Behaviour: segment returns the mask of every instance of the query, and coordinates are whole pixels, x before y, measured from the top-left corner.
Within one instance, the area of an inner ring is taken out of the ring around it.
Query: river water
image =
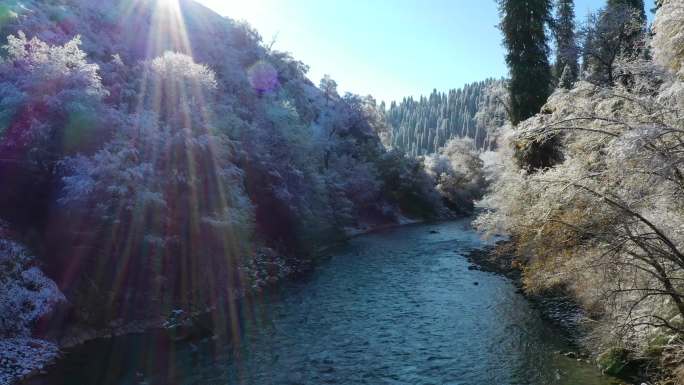
[[[238,342],[224,343],[209,339],[171,344],[159,341],[157,337],[145,334],[91,342],[68,352],[56,367],[30,383],[44,385],[175,384],[219,385],[234,384],[439,384],[481,385],[531,384],[601,385],[614,383],[593,366],[555,353],[567,348],[559,330],[545,323],[510,281],[498,275],[470,269],[464,254],[484,245],[466,220],[439,224],[408,226],[358,237],[329,252],[330,256],[307,280],[287,285],[252,302]]]

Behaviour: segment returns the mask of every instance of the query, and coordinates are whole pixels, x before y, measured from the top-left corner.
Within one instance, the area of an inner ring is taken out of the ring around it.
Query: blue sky
[[[499,18],[497,3],[493,0],[197,0],[223,15],[247,21],[256,28],[268,43],[276,36],[274,49],[293,53],[294,57],[310,66],[309,76],[316,84],[324,74],[329,74],[338,82],[341,93],[348,91],[364,95],[371,94],[379,100],[398,100],[405,96],[416,96],[429,93],[434,88],[441,90],[460,87],[465,83],[507,75],[500,31],[496,28]],[[604,5],[606,0],[575,0],[578,18],[583,19],[588,12]],[[653,0],[647,0],[647,9],[653,8]]]

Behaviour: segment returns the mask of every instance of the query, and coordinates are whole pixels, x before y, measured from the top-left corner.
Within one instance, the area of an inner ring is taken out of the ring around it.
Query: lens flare
[[[267,62],[260,59],[248,69],[248,76],[250,83],[254,90],[261,94],[274,90],[278,83],[278,73],[274,66]]]

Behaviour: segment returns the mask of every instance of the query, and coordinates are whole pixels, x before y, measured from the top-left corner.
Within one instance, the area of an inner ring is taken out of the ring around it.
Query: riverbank
[[[571,355],[585,358],[588,352],[581,352],[581,341],[586,331],[584,324],[591,321],[581,307],[566,293],[562,289],[535,294],[530,294],[524,290],[523,279],[524,262],[520,261],[515,254],[515,244],[511,241],[499,241],[495,245],[479,250],[474,250],[466,257],[478,269],[503,275],[510,279],[518,289],[530,302],[535,308],[539,309],[542,316],[545,320],[559,327],[570,344],[578,347],[578,352],[567,352]]]
[[[591,330],[589,325],[595,323],[586,313],[579,304],[572,299],[571,295],[560,289],[554,291],[550,290],[536,294],[532,294],[524,290],[523,278],[524,264],[516,255],[514,241],[499,241],[493,246],[471,251],[466,258],[473,264],[471,268],[506,276],[539,312],[543,319],[556,326],[573,350],[555,352],[558,354],[596,365],[600,369],[622,379],[620,385],[645,384],[679,385],[666,379],[663,383],[653,379],[651,373],[660,371],[651,368],[647,371],[639,367],[643,362],[625,360],[621,363],[622,359],[602,351],[596,351],[587,346],[584,342]],[[616,348],[610,348],[607,352],[620,351]],[[614,370],[617,366],[621,370]]]

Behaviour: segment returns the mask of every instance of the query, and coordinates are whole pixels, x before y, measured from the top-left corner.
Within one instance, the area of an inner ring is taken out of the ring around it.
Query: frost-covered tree
[[[507,89],[506,81],[499,81],[490,84],[486,87],[485,92],[486,97],[482,99],[475,117],[476,124],[482,130],[487,132],[487,134],[484,146],[478,146],[479,149],[487,151],[496,149],[498,139],[501,133],[501,128],[509,121],[510,113],[510,94]]]
[[[143,64],[146,80],[153,83],[141,95],[141,111],[129,117],[114,139],[92,155],[79,155],[63,161],[64,178],[60,202],[72,216],[78,215],[82,222],[107,228],[112,236],[108,249],[100,251],[99,268],[117,266],[121,258],[132,260],[138,270],[166,280],[165,287],[145,287],[169,299],[175,297],[187,302],[205,303],[225,296],[230,282],[229,272],[235,269],[238,259],[248,248],[252,223],[252,206],[244,191],[243,172],[234,163],[234,146],[228,139],[211,132],[211,117],[207,110],[211,103],[216,84],[213,72],[184,55],[169,53]],[[186,274],[193,283],[193,293],[180,292],[179,275]],[[115,284],[100,276],[100,287],[105,290]],[[160,271],[148,270],[156,264],[165,267]],[[129,282],[133,288],[143,286],[144,282]],[[125,297],[126,291],[116,294]]]
[[[64,296],[53,281],[44,275],[42,271],[36,265],[35,257],[31,256],[24,246],[2,235],[0,239],[0,338],[21,336],[25,337],[30,335],[34,323],[40,318],[49,314],[55,306],[65,301]],[[7,230],[6,224],[0,222],[0,234]]]
[[[217,86],[214,72],[204,65],[196,63],[193,58],[183,54],[172,52],[166,52],[162,55],[143,64],[143,71],[142,86],[139,97],[145,109],[156,112],[162,123],[173,129],[206,129],[209,110],[213,103],[210,94],[216,90]]]
[[[561,87],[567,88],[577,80],[579,76],[579,64],[578,60],[579,54],[579,50],[576,39],[575,28],[575,11],[574,0],[558,0],[556,4],[556,14],[554,22],[554,33],[556,45],[556,61],[554,65],[554,72]]]
[[[504,45],[507,51],[506,59],[510,72],[510,79],[509,84],[511,121],[516,124],[538,113],[550,93],[552,76],[548,57],[549,51],[547,42],[546,27],[550,20],[551,4],[550,0],[532,0],[528,1],[508,0],[500,0],[499,4],[502,17],[500,28],[504,36]]]
[[[108,94],[101,83],[97,65],[87,61],[85,52],[80,49],[80,39],[76,37],[62,45],[50,45],[37,38],[29,38],[20,31],[16,36],[10,35],[4,48],[4,57],[0,64],[0,178],[3,182],[0,192],[0,212],[9,221],[26,225],[27,220],[39,221],[45,217],[51,204],[49,194],[56,182],[56,164],[63,156],[94,149],[102,138],[108,136],[110,131],[104,122],[111,118],[111,112],[102,105],[102,99]]]
[[[636,11],[638,15],[642,22],[645,22],[646,18],[646,12],[645,5],[643,0],[608,0],[608,6],[609,8],[626,6],[630,7]]]
[[[320,81],[319,87],[323,92],[328,102],[332,99],[338,97],[337,88],[337,82],[331,78],[331,76],[326,74]]]
[[[392,147],[392,140],[393,130],[387,118],[387,113],[386,106],[384,101],[378,105],[375,99],[370,95],[366,95],[364,102],[366,119],[367,119],[374,132],[378,135],[383,146],[388,149]]]
[[[683,76],[684,64],[684,4],[678,1],[672,0],[663,2],[658,10],[653,28],[654,34],[652,45],[654,49],[654,56],[659,63],[669,69]]]
[[[247,163],[246,184],[248,194],[255,203],[255,219],[257,232],[264,235],[275,244],[291,250],[304,246],[305,240],[311,240],[330,232],[329,223],[317,221],[316,215],[330,219],[323,174],[320,170],[325,168],[325,163],[335,152],[338,144],[336,131],[326,126],[318,136],[318,142],[310,139],[315,136],[310,127],[303,125],[294,106],[288,102],[272,100],[266,108],[264,116],[268,125],[255,130],[243,143]],[[326,104],[321,94],[321,105]]]
[[[81,225],[73,230],[81,231],[80,226],[90,226],[111,235],[106,248],[100,248],[92,269],[119,269],[123,261],[139,273],[149,277],[127,282],[127,289],[112,293],[111,302],[123,301],[129,290],[150,291],[162,297],[149,298],[165,303],[173,298],[185,306],[189,301],[198,306],[223,297],[232,283],[228,273],[235,268],[239,258],[248,248],[252,227],[252,206],[244,191],[242,171],[232,164],[231,145],[212,135],[191,135],[187,129],[171,134],[153,126],[128,128],[93,155],[69,158],[63,162],[64,176],[60,202],[66,214]],[[115,283],[105,276],[90,277],[98,282],[98,289],[87,292],[85,301],[99,301]],[[185,274],[194,292],[182,292],[178,274]],[[76,239],[84,235],[76,231],[72,236]],[[162,270],[155,270],[154,266],[163,266]],[[121,306],[136,306],[125,302]]]
[[[355,227],[357,219],[375,210],[374,206],[379,202],[381,183],[377,169],[373,163],[360,161],[346,154],[341,154],[331,157],[328,170],[325,174],[329,201],[332,209],[332,217],[335,226],[339,228],[350,227]]]
[[[614,85],[619,79],[615,67],[620,57],[636,57],[642,50],[643,35],[645,28],[644,21],[640,16],[639,11],[628,5],[617,4],[608,7],[590,16],[581,33],[584,43],[582,48],[584,79],[597,84]]]
[[[483,163],[472,139],[467,138],[451,139],[438,153],[428,156],[424,159],[426,170],[434,179],[439,193],[443,196],[448,206],[463,213],[471,213],[474,207],[474,202],[482,197],[485,189],[485,179]]]
[[[434,181],[427,173],[422,163],[416,159],[408,157],[402,152],[395,149],[383,154],[378,161],[378,169],[382,182],[382,192],[390,197],[390,202],[401,208],[403,212],[413,216],[434,217],[438,215],[442,207],[439,196],[434,189]]]
[[[684,220],[684,162],[682,147],[684,140],[682,132],[684,100],[679,43],[683,16],[681,1],[664,1],[656,17],[654,37],[652,43],[655,64],[646,56],[622,55],[615,63],[615,73],[630,73],[630,83],[620,82],[611,86],[581,82],[571,90],[557,90],[544,108],[545,112],[527,121],[504,138],[510,143],[559,137],[565,161],[533,175],[509,160],[515,153],[513,147],[501,146],[501,163],[490,193],[482,204],[494,209],[478,218],[479,225],[495,233],[508,233],[515,240],[518,256],[527,261],[524,277],[526,288],[533,291],[560,287],[575,295],[594,319],[591,338],[600,349],[617,345],[630,351],[629,355],[644,359],[681,376],[681,361],[674,359],[682,353],[681,337],[684,333]]]
[[[495,232],[505,232],[515,237],[519,255],[529,260],[524,280],[529,291],[561,286],[569,290],[598,317],[605,329],[600,336],[605,340],[620,340],[622,344],[636,350],[645,349],[651,336],[660,333],[675,337],[684,332],[684,293],[681,283],[684,278],[684,235],[681,230],[684,192],[682,147],[681,80],[661,72],[645,58],[634,62],[620,62],[617,69],[635,74],[631,86],[604,87],[582,82],[571,91],[559,90],[554,94],[545,108],[546,114],[541,114],[523,123],[513,140],[542,140],[549,137],[560,137],[565,160],[551,168],[531,175],[508,161],[493,188],[494,193],[484,200],[497,210],[479,217],[479,224]]]
[[[64,152],[77,150],[96,134],[99,111],[99,102],[107,93],[101,83],[97,65],[87,62],[85,53],[80,48],[81,40],[78,36],[63,45],[50,45],[36,38],[28,39],[22,31],[16,36],[7,36],[7,43],[3,48],[6,54],[0,65],[1,91],[0,114],[0,129],[2,158],[14,157],[16,161],[29,161],[48,170],[54,165],[54,161]]]
[[[572,71],[569,66],[566,66],[563,70],[561,75],[559,79],[559,85],[561,88],[568,89],[572,88],[573,84],[576,79],[573,74]]]

